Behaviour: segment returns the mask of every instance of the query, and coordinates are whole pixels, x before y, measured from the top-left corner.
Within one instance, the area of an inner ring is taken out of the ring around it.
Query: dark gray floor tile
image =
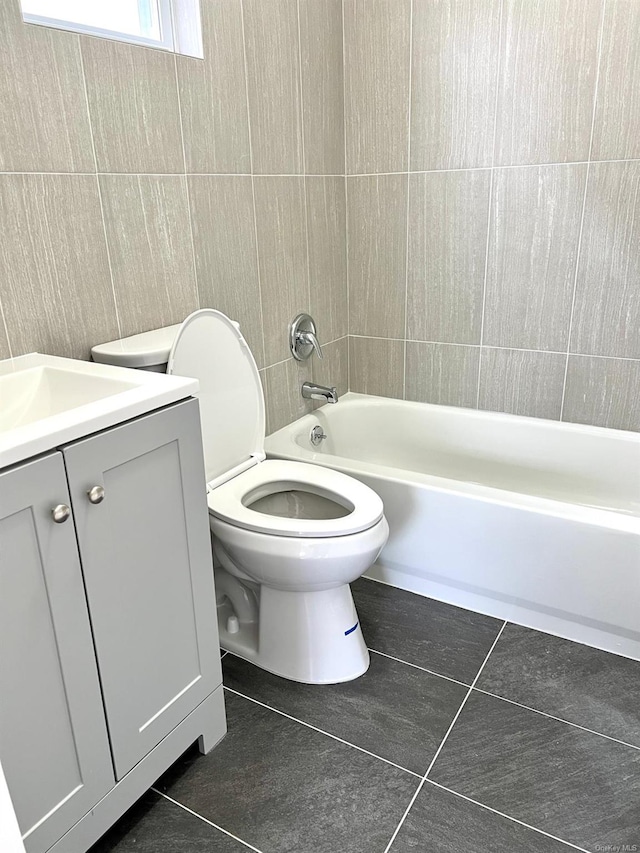
[[[570,853],[573,848],[436,787],[427,782],[416,799],[391,848],[392,853],[483,853]]]
[[[467,683],[473,681],[502,625],[499,620],[453,606],[362,578],[351,585],[366,644],[371,648]]]
[[[175,799],[266,853],[382,853],[417,787],[418,780],[406,772],[365,754],[248,700],[226,692],[228,735],[207,757],[188,754],[155,785]]]
[[[474,692],[469,698],[430,774],[434,781],[564,840],[591,850],[607,845],[640,845],[640,751],[485,694]]]
[[[516,625],[509,624],[504,630],[479,679],[478,687],[602,733],[640,746],[640,663],[583,645]]]
[[[152,792],[147,792],[114,826],[105,836],[90,849],[89,853],[247,853],[248,848],[183,809]]]
[[[420,775],[424,774],[467,692],[465,687],[402,663],[372,653],[370,668],[366,674],[351,682],[335,685],[305,685],[279,678],[231,655],[223,659],[224,681],[227,686],[398,764]]]

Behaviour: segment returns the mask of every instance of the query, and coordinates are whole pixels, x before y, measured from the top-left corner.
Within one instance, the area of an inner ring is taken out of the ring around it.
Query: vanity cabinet
[[[0,474],[0,757],[27,851],[45,851],[114,786],[114,776],[73,522],[53,523],[51,509],[58,505],[69,506],[70,502],[62,454],[53,453]]]
[[[42,457],[0,473],[0,756],[28,853],[84,850],[199,736],[205,752],[225,733],[215,600],[198,405],[192,398],[64,446]],[[51,511],[58,507],[58,524]]]

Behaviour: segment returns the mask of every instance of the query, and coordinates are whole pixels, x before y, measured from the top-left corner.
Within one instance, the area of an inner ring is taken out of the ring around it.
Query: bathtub
[[[396,400],[349,393],[336,405],[325,406],[266,438],[268,456],[325,465],[348,473],[375,489],[383,500],[390,529],[389,542],[367,576],[398,587],[640,660],[640,434],[509,415]],[[316,449],[310,442],[311,428],[319,423],[328,437]]]

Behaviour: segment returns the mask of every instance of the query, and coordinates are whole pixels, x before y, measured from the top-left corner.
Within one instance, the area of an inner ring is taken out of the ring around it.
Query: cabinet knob
[[[70,507],[64,504],[59,504],[52,509],[52,513],[53,521],[58,524],[63,523],[67,521],[71,514]]]
[[[105,495],[105,491],[103,487],[99,485],[96,485],[87,492],[89,500],[92,504],[97,504],[101,503],[104,499]]]

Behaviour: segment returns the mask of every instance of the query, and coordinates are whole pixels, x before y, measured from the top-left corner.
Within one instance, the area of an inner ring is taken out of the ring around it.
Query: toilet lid
[[[233,477],[242,467],[264,459],[265,415],[264,399],[258,369],[248,345],[236,324],[221,312],[213,309],[201,309],[188,316],[177,333],[169,358],[167,373],[199,379],[199,399],[207,483],[212,481],[225,482],[227,472]]]

